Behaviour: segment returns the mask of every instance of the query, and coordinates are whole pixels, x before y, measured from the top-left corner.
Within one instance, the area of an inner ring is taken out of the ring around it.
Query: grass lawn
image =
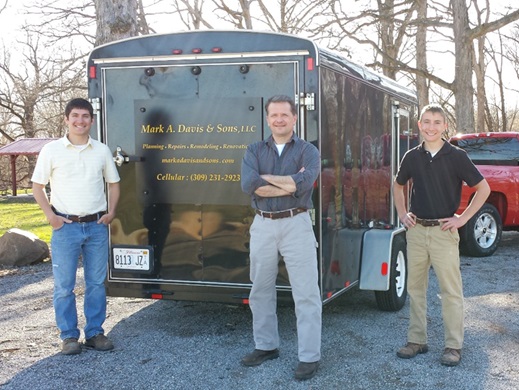
[[[42,211],[32,197],[22,196],[16,197],[0,197],[0,237],[8,230],[12,228],[17,228],[31,232],[36,235],[42,240],[48,244],[50,243],[52,228],[48,223]]]

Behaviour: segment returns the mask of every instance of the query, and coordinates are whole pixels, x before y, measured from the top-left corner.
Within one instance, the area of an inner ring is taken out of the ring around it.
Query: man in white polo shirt
[[[46,144],[40,152],[32,178],[34,196],[53,229],[51,244],[52,267],[54,278],[54,295],[53,300],[56,320],[62,342],[62,353],[68,355],[81,353],[75,295],[74,291],[78,261],[81,255],[83,264],[85,283],[84,310],[86,321],[84,332],[86,347],[104,351],[113,349],[113,343],[105,336],[102,326],[106,317],[106,292],[104,284],[107,270],[108,256],[108,224],[114,219],[120,191],[118,183],[120,179],[109,148],[100,142],[90,138],[89,134],[93,121],[93,107],[86,99],[77,98],[70,101],[65,108],[65,122],[68,127],[68,132],[63,138]],[[49,200],[45,191],[45,185],[50,181],[51,199]],[[105,183],[108,183],[108,203],[105,192]]]

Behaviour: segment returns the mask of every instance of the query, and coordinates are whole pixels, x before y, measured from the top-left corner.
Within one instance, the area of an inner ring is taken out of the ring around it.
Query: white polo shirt
[[[83,148],[78,148],[69,141],[66,136],[60,139],[50,142],[43,147],[39,155],[32,177],[32,182],[45,185],[50,181],[51,189],[51,197],[50,202],[56,210],[65,214],[83,216],[107,210],[107,202],[105,192],[105,182],[110,183],[120,182],[120,178],[110,150],[106,145],[89,137],[88,144]]]

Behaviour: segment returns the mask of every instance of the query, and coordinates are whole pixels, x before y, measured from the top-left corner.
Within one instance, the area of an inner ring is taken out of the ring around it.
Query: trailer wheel
[[[492,255],[496,250],[501,240],[502,228],[502,221],[499,213],[495,206],[486,202],[481,208],[460,230],[460,252],[464,255],[475,257],[483,257]]]
[[[404,306],[407,296],[407,261],[406,242],[403,235],[399,235],[394,238],[392,245],[390,271],[390,283],[388,291],[375,291],[375,295],[378,308],[383,311],[398,311]]]

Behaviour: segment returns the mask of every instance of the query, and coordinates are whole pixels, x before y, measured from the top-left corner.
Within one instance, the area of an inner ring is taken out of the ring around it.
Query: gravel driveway
[[[239,363],[241,357],[253,348],[250,311],[246,308],[220,304],[146,300],[110,297],[105,330],[117,347],[111,352],[84,351],[80,355],[64,356],[59,354],[60,343],[53,316],[51,267],[49,263],[15,269],[0,270],[0,389],[68,389],[227,389],[419,389],[494,390],[519,389],[519,283],[518,266],[519,232],[506,232],[497,253],[489,258],[461,258],[466,302],[466,323],[465,344],[461,365],[452,368],[441,366],[439,360],[443,347],[443,332],[437,282],[433,272],[429,290],[429,352],[409,360],[398,359],[394,353],[405,341],[409,309],[408,304],[398,313],[381,312],[377,309],[373,293],[364,291],[352,292],[325,306],[323,316],[323,339],[321,367],[316,377],[306,382],[295,382],[293,375],[297,362],[295,318],[291,307],[279,307],[280,334],[282,341],[280,358],[254,368],[242,367]],[[83,290],[81,285],[77,288],[78,306],[82,308]]]

